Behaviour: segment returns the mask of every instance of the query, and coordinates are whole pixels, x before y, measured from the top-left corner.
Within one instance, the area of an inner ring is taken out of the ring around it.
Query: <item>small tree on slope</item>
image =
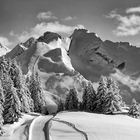
[[[16,89],[13,86],[13,84],[9,76],[5,75],[4,74],[2,80],[2,84],[4,91],[5,98],[4,107],[3,117],[4,119],[4,123],[12,123],[16,121],[18,121],[19,117],[21,117],[20,107],[21,107],[20,101],[17,95]]]
[[[129,110],[128,114],[133,117],[135,118],[139,118],[140,116],[140,112],[139,111],[140,107],[138,103],[137,103],[135,99],[133,99],[132,102],[132,104]]]
[[[77,93],[75,89],[74,87],[74,89],[70,89],[69,93],[66,98],[65,105],[65,109],[68,110],[77,110],[78,108],[78,100]]]

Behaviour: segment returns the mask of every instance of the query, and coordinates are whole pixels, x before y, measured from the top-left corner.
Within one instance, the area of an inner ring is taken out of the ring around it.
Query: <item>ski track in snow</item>
[[[139,119],[135,119],[128,116],[122,115],[107,115],[91,113],[81,112],[62,112],[64,113],[59,113],[53,116],[54,115],[50,115],[42,116],[43,115],[35,116],[29,115],[25,117],[25,116],[18,122],[14,124],[5,126],[4,128],[7,128],[7,135],[0,136],[0,140],[82,140],[80,139],[87,140],[119,140],[139,140],[140,138],[140,132],[139,134],[140,126],[140,121]]]
[[[46,124],[49,125],[49,121],[51,120],[53,116],[49,115],[51,116],[40,116],[34,119],[30,126],[29,131],[29,135],[28,140],[44,140],[49,140],[49,136],[47,136],[47,139],[46,138],[46,133],[48,135],[49,131],[48,133],[49,129],[48,128],[45,132],[44,129],[44,127]]]
[[[85,132],[80,130],[72,123],[65,121],[55,118],[55,120],[53,117],[52,121],[55,121],[66,124],[67,125],[70,127],[71,127],[77,132],[81,134],[82,134],[83,137],[84,135],[84,139],[87,140],[88,140],[88,136]]]

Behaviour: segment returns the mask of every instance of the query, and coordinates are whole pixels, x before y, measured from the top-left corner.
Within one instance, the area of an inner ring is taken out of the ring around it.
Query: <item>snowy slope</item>
[[[128,116],[122,115],[106,115],[90,113],[80,112],[64,112],[66,113],[61,113],[57,115],[54,119],[69,122],[75,125],[75,127],[84,132],[88,135],[88,140],[139,140],[140,136],[139,129],[140,131],[140,120],[132,118]],[[60,123],[57,121],[56,123],[55,120],[52,124],[51,130],[52,140],[59,140],[63,139],[68,140],[72,139],[75,140],[80,139],[80,135],[78,139],[77,136],[75,133],[75,131],[71,131],[73,130],[67,128],[68,126]]]
[[[139,119],[135,119],[125,115],[107,115],[90,113],[82,112],[62,112],[53,117],[52,115],[42,116],[38,114],[26,115],[25,114],[23,118],[21,118],[19,122],[9,125],[2,127],[4,128],[6,132],[10,132],[1,137],[0,135],[0,140],[50,140],[83,140],[135,140],[139,140],[140,136],[139,129],[140,131],[140,121]]]

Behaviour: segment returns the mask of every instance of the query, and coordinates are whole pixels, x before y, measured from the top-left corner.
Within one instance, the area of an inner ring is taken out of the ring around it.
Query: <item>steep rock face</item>
[[[37,40],[34,38],[32,37],[30,38],[25,42],[22,44],[27,48],[29,48],[35,44]]]
[[[103,43],[101,39],[94,33],[87,33],[87,30],[83,29],[78,29],[80,30],[75,30],[71,37],[72,39],[70,46],[69,53],[69,55],[71,59],[72,64],[76,70],[80,72],[84,77],[93,81],[97,81],[102,74],[107,74],[111,72],[113,70],[114,64],[110,57],[107,54],[106,50],[103,49]]]
[[[140,70],[140,65],[139,61],[140,57],[140,48],[136,48],[136,47],[131,45],[127,42],[116,42],[116,43],[109,41],[105,41],[103,46],[106,51],[107,51],[109,55],[113,60],[117,62],[118,65],[124,63],[125,63],[125,67],[123,71],[125,74],[129,74],[130,75],[136,73]]]
[[[108,40],[104,41],[103,41],[98,37],[97,37],[95,33],[89,33],[84,29],[80,30],[82,29],[78,30],[75,30],[72,36],[72,40],[70,45],[69,54],[71,58],[73,66],[87,78],[91,77],[91,80],[95,80],[96,81],[95,77],[99,78],[97,77],[98,73],[100,77],[101,74],[108,74],[115,68],[119,69],[119,70],[123,71],[123,73],[131,75],[132,74],[137,73],[140,68],[140,62],[139,64],[140,54],[140,48],[136,48],[136,47],[131,45],[127,42],[113,42]],[[82,68],[85,69],[85,64],[87,67],[85,71],[87,72],[85,73],[84,74]],[[79,65],[77,65],[77,61],[81,61]],[[93,69],[97,68],[96,69],[96,70]],[[91,71],[92,68],[92,73]],[[97,74],[96,72],[97,69]]]
[[[139,79],[140,75],[138,75],[140,71],[140,62],[139,64],[140,56],[140,48],[135,48],[137,47],[133,46],[126,42],[113,42],[108,40],[104,41],[103,41],[94,33],[89,33],[87,30],[83,29],[78,29],[80,30],[75,30],[71,37],[71,42],[69,50],[69,56],[70,56],[73,67],[79,72],[86,78],[95,82],[98,81],[101,75],[110,76],[110,75],[114,78],[119,81],[123,97],[125,98],[125,101],[130,102],[132,98],[137,98],[138,101],[140,101],[140,97],[139,93],[140,89],[140,84]]]
[[[51,50],[47,53],[43,55],[43,56],[39,58],[38,65],[39,70],[43,72],[49,73],[51,72],[58,73],[62,73],[71,75],[73,73],[74,69],[72,68],[71,64],[67,55],[66,56],[66,53],[64,57],[64,52],[62,52],[61,48],[57,48],[52,50]],[[71,70],[73,69],[73,71]]]
[[[23,46],[22,42],[20,45],[19,43],[16,47],[6,54],[6,57],[9,58],[13,59],[18,56],[22,54],[25,50],[26,50],[28,49],[24,46]]]
[[[17,61],[20,63],[23,73],[26,74],[33,69],[34,65],[36,62],[39,56],[43,55],[44,53],[49,51],[50,49],[50,48],[46,43],[40,42],[38,42],[36,43],[24,52],[18,57],[17,56]]]
[[[21,43],[19,44],[11,50],[11,51],[6,54],[6,57],[9,58],[13,59],[17,57],[18,56],[19,56],[29,48],[33,46],[35,44],[36,40],[33,38],[29,38],[25,43]]]
[[[4,55],[10,51],[10,49],[8,49],[8,48],[4,46],[0,43],[0,57]]]
[[[45,55],[50,55],[46,53],[48,53],[50,50],[54,50],[55,49],[57,50],[50,53],[52,55],[51,53],[55,52],[55,53],[59,51],[63,57],[61,57],[61,58],[65,64],[67,66],[65,67],[70,67],[70,69],[74,69],[73,68],[70,61],[69,56],[68,58],[66,50],[63,48],[63,44],[64,45],[62,40],[60,39],[56,40],[53,40],[48,44],[44,42],[40,42],[38,41],[32,46],[23,53],[18,57],[17,56],[17,61],[21,64],[24,75],[25,74],[32,70],[33,69],[35,64],[38,59],[40,59],[41,60],[39,64],[41,63],[41,65],[43,64],[42,68],[43,67],[49,64],[46,64],[46,61],[48,61],[44,59],[46,59]],[[48,67],[44,68],[44,69],[48,69],[46,68]],[[56,49],[56,48],[58,48],[60,49]],[[58,55],[60,55],[59,53]],[[48,68],[49,70],[49,67]]]

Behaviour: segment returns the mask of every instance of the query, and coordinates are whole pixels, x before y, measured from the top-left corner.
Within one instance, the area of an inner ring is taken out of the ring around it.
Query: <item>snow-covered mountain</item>
[[[86,78],[95,82],[98,81],[101,75],[105,75],[109,76],[110,75],[114,78],[120,82],[121,89],[122,91],[122,95],[125,99],[125,101],[130,102],[133,97],[140,101],[140,97],[139,93],[140,89],[140,84],[139,80],[140,66],[139,59],[140,61],[140,48],[131,45],[127,42],[113,42],[108,40],[104,41],[99,38],[95,33],[91,33],[84,29],[78,29],[80,30],[75,30],[73,34],[71,36],[71,43],[69,49],[69,56],[70,56],[73,67],[78,71]]]
[[[31,38],[24,43],[19,44],[5,56],[14,59],[15,58],[21,66],[22,70],[24,74],[30,74],[33,72],[38,72],[41,78],[42,87],[46,93],[48,99],[48,103],[52,104],[56,104],[58,98],[64,98],[71,87],[76,87],[79,93],[79,98],[81,98],[83,87],[84,82],[87,82],[86,78],[96,83],[102,75],[112,76],[114,78],[119,81],[122,95],[124,99],[127,103],[131,102],[132,98],[136,97],[138,101],[140,101],[140,97],[139,93],[140,89],[140,82],[139,78],[140,74],[140,65],[139,61],[140,57],[140,49],[133,46],[126,42],[113,42],[108,40],[104,41],[94,33],[91,33],[85,29],[76,29],[70,37],[64,38],[57,33],[47,32],[43,35],[37,39]]]
[[[10,51],[10,49],[9,49],[5,46],[0,43],[0,57],[4,55]]]
[[[59,35],[55,33],[47,32],[36,40],[35,40],[31,38],[27,42],[18,44],[18,45],[5,56],[13,59],[14,57],[20,65],[22,70],[24,74],[29,75],[33,72],[38,72],[40,77],[42,86],[44,90],[48,103],[47,107],[48,106],[53,106],[53,109],[55,112],[56,108],[57,100],[60,98],[64,99],[69,91],[69,89],[74,87],[78,90],[79,94],[79,98],[81,98],[83,91],[83,83],[88,81],[81,75],[77,72],[76,72],[71,63],[71,60],[67,53],[69,53],[67,51],[69,47],[70,42],[70,38],[63,38]]]
[[[24,43],[20,43],[15,46],[11,51],[6,54],[6,57],[9,58],[13,59],[17,57],[18,56],[19,56],[30,47],[33,46],[36,41],[36,39],[34,38],[30,38]]]

